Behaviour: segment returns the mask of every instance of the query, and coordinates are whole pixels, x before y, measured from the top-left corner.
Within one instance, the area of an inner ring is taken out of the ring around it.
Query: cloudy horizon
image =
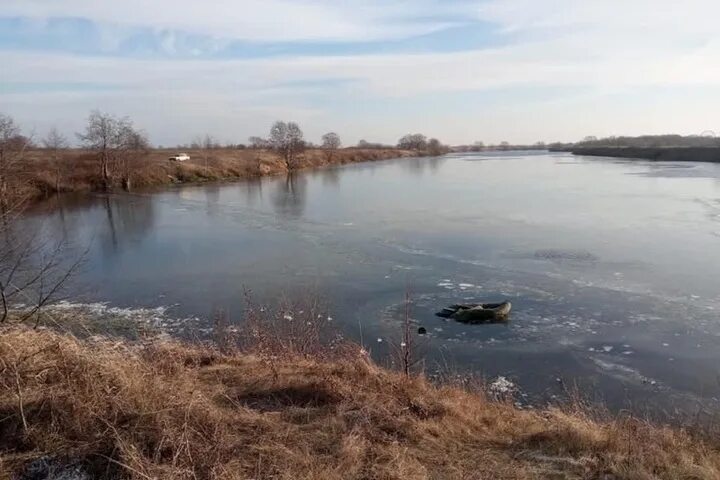
[[[358,1],[282,0],[169,0],[110,2],[83,0],[2,0],[0,7],[0,111],[13,116],[26,130],[42,135],[55,125],[67,135],[80,130],[90,110],[97,109],[132,118],[157,144],[178,145],[208,132],[223,142],[245,142],[250,135],[265,135],[274,119],[298,121],[313,142],[328,130],[338,131],[347,145],[362,139],[392,143],[407,132],[422,132],[451,144],[553,141],[575,141],[587,135],[696,134],[709,130],[720,131],[720,36],[715,25],[720,4],[706,0],[671,1],[473,0]]]

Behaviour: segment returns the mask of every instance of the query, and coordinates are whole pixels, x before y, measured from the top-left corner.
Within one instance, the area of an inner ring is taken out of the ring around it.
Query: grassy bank
[[[720,479],[720,452],[717,445],[694,439],[684,432],[628,418],[599,418],[582,409],[519,410],[510,403],[493,400],[479,392],[455,387],[435,387],[421,377],[408,377],[376,367],[359,348],[347,344],[330,355],[265,355],[260,351],[220,351],[211,347],[156,340],[138,344],[92,338],[83,341],[64,334],[15,326],[0,329],[0,478],[9,479],[22,472],[54,469],[59,479],[62,472],[73,471],[99,478],[234,478],[392,479],[449,478]]]
[[[188,150],[191,160],[184,162],[174,162],[167,159],[178,150],[155,149],[134,163],[131,172],[131,181],[133,188],[154,187],[173,184],[236,180],[268,175],[275,175],[287,172],[285,164],[279,156],[267,150],[251,150],[217,149],[204,151]],[[74,149],[60,151],[56,160],[48,150],[39,149],[26,152],[24,160],[23,182],[26,188],[23,193],[30,197],[42,197],[59,191],[66,192],[91,191],[101,189],[100,169],[96,153]],[[396,149],[367,149],[348,148],[338,150],[329,157],[326,151],[316,149],[306,150],[297,161],[297,168],[301,169],[396,158],[418,156],[418,152]]]

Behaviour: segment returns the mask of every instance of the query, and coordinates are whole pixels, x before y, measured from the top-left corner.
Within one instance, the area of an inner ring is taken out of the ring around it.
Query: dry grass
[[[73,465],[96,478],[217,478],[342,479],[351,478],[424,479],[467,478],[720,479],[720,453],[716,446],[693,438],[682,431],[651,425],[631,418],[596,420],[582,410],[524,411],[458,388],[433,386],[426,380],[384,370],[371,363],[358,349],[346,349],[342,358],[319,359],[290,352],[269,362],[266,356],[165,341],[138,343],[104,340],[80,340],[68,335],[16,326],[0,329],[0,478],[10,478],[27,469],[30,462],[46,454],[53,465]]]
[[[281,174],[287,171],[284,162],[276,155],[269,151],[220,149],[204,151],[188,150],[191,160],[180,164],[167,159],[177,150],[155,149],[138,161],[131,175],[132,184],[135,188],[167,185],[175,183],[194,183],[212,181],[245,179],[260,176]],[[36,197],[51,194],[58,190],[67,192],[97,190],[101,188],[98,165],[95,156],[90,152],[76,149],[61,151],[58,161],[54,162],[50,151],[38,149],[28,152],[24,163],[25,193]],[[412,156],[417,153],[395,149],[362,149],[348,148],[339,150],[329,159],[324,151],[316,149],[306,151],[298,160],[298,169]]]

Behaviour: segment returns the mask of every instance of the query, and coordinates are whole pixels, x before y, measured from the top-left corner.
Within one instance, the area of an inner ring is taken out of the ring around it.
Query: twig
[[[105,459],[110,462],[122,467],[145,478],[149,480],[155,480],[157,477],[151,477],[125,464],[103,454],[96,453],[94,454]]]
[[[27,433],[28,431],[28,426],[24,411],[23,397],[20,382],[19,374],[16,363],[15,365],[14,363],[13,368],[15,375],[15,380],[17,392],[18,400],[19,410],[23,425],[24,432]]]

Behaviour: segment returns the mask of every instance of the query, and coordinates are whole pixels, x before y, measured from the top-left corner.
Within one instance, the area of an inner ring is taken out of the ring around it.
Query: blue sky
[[[671,1],[667,0],[413,0],[240,0],[0,0],[0,111],[15,117],[26,129],[40,136],[55,125],[69,135],[80,129],[89,111],[96,108],[132,118],[158,145],[185,143],[206,132],[224,141],[243,142],[251,135],[264,135],[274,119],[297,120],[312,141],[331,129],[339,132],[347,145],[362,139],[392,142],[405,133],[419,131],[450,143],[576,140],[584,136],[675,132],[688,134],[720,129],[720,37],[715,23],[720,14],[719,2],[704,0]]]

